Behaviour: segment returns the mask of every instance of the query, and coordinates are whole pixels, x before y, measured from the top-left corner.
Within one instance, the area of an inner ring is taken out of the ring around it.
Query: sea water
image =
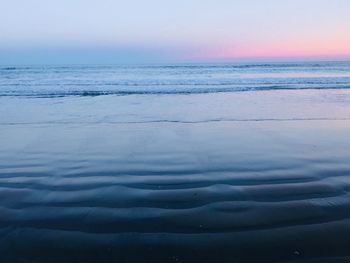
[[[4,262],[282,262],[346,262],[350,256],[350,62],[312,62],[264,63],[253,63],[142,65],[38,66],[0,66],[0,251]]]

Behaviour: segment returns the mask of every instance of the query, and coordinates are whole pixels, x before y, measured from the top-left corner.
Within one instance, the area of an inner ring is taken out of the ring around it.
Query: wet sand
[[[60,98],[1,98],[0,151],[0,250],[3,262],[275,262],[349,262],[350,248],[350,125],[348,103],[350,96],[347,91],[272,91],[266,92],[186,96],[182,95],[148,97],[143,95]]]

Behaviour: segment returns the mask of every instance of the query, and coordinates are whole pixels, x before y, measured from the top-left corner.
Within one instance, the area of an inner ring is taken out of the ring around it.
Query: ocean
[[[302,62],[133,65],[15,66],[0,66],[0,252],[3,262],[237,262],[350,262],[350,62],[323,62]]]

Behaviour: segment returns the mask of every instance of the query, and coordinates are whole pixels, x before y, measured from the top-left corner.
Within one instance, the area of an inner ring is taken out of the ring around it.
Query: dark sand
[[[256,97],[246,94],[199,95],[193,100],[201,103],[191,103],[185,95],[152,97],[145,105],[145,96],[110,96],[75,98],[34,98],[30,99],[2,98],[0,137],[0,244],[1,262],[249,262],[348,262],[350,253],[350,121],[346,119],[348,94],[343,91],[323,93],[319,91],[259,93]],[[212,99],[209,114],[200,115],[206,97]],[[299,100],[297,96],[313,98],[314,104]],[[240,102],[238,113],[231,102],[235,99]],[[157,110],[163,105],[171,105],[161,112]],[[188,114],[179,115],[179,111],[186,111],[187,106]],[[20,102],[22,106],[17,109],[15,105]]]

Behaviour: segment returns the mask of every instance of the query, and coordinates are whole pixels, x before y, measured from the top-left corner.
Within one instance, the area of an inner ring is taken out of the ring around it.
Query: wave
[[[350,62],[294,62],[292,63],[239,63],[205,64],[143,65],[85,65],[69,66],[65,65],[59,66],[8,66],[0,67],[0,96],[45,97],[88,96],[115,95],[152,95],[181,94],[186,95],[212,93],[253,91],[282,90],[333,89],[350,89]]]
[[[246,92],[289,90],[345,90],[350,89],[350,85],[346,85],[328,86],[324,85],[312,86],[281,86],[277,85],[267,86],[253,86],[229,87],[224,87],[227,85],[221,85],[221,87],[203,88],[187,88],[179,89],[175,88],[161,89],[130,89],[108,90],[58,90],[54,91],[44,90],[18,90],[12,91],[10,90],[0,91],[0,97],[33,97],[44,98],[67,97],[75,97],[73,96],[84,97],[102,96],[111,95],[123,96],[130,95],[183,95],[202,94],[223,93]]]
[[[164,80],[160,81],[148,80],[136,82],[132,80],[122,81],[97,81],[65,82],[63,81],[51,83],[50,82],[44,83],[30,83],[21,81],[14,83],[0,83],[0,87],[43,87],[50,87],[54,88],[58,86],[61,87],[87,87],[91,86],[100,87],[106,86],[107,87],[113,86],[120,87],[154,87],[163,86],[167,87],[182,86],[188,87],[197,86],[210,86],[214,87],[227,86],[233,86],[238,88],[242,86],[247,88],[251,87],[256,88],[262,87],[287,86],[291,86],[298,89],[297,85],[302,86],[310,85],[324,87],[335,85],[350,85],[350,77],[346,77],[344,78],[285,78],[253,79],[253,80],[242,78],[234,80],[194,80],[188,79],[171,81],[173,80]]]
[[[285,122],[308,121],[349,121],[350,118],[331,118],[321,117],[319,118],[248,118],[244,119],[244,118],[240,119],[222,118],[215,119],[195,120],[187,120],[165,119],[158,119],[145,121],[139,120],[141,121],[53,121],[31,122],[0,122],[0,125],[30,125],[53,124],[103,124],[101,123],[108,124],[143,124],[166,123],[191,124],[213,123],[220,122]]]

